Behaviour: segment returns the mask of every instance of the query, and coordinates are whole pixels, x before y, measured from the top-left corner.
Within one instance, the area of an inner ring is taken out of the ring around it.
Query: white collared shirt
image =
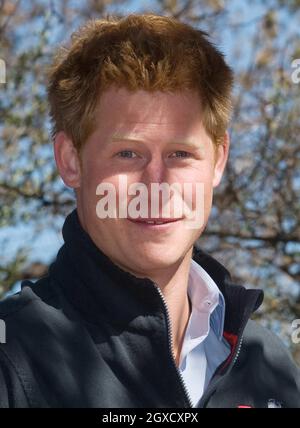
[[[192,401],[193,407],[196,407],[217,367],[227,358],[230,353],[230,346],[223,337],[223,333],[225,312],[225,303],[223,295],[213,280],[203,268],[192,259],[189,276],[188,293],[192,306],[192,310],[186,330],[183,344],[180,356],[179,367],[183,379]]]

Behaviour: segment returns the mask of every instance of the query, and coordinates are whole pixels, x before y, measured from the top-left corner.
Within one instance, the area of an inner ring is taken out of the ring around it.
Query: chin
[[[134,271],[138,272],[142,275],[147,276],[147,273],[167,269],[181,261],[185,254],[184,254],[173,249],[169,249],[169,252],[164,249],[160,251],[157,247],[156,250],[145,249],[140,252],[134,256],[133,254],[131,258],[134,264]]]

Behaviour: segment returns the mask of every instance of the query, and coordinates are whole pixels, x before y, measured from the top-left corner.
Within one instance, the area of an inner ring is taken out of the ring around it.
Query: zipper
[[[242,336],[239,343],[236,353],[236,354],[232,363],[231,367],[235,364],[239,356],[240,352],[242,346],[243,336]]]
[[[173,351],[173,339],[171,325],[168,307],[163,294],[159,286],[155,283],[153,283],[161,298],[164,306],[167,321],[168,343],[169,352],[170,354],[172,363],[175,369],[177,374],[179,377],[180,383],[182,387],[186,402],[187,402],[189,407],[193,408],[193,406],[191,398],[184,382],[184,380],[181,373],[176,364]]]

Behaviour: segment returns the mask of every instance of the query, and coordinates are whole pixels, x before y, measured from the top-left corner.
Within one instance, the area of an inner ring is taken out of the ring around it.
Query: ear
[[[81,174],[79,157],[76,149],[73,144],[72,140],[61,130],[55,137],[54,142],[54,154],[57,167],[60,175],[65,184],[69,187],[74,188],[80,187],[80,180]]]
[[[214,187],[218,186],[222,178],[223,174],[228,158],[229,153],[230,139],[228,131],[227,130],[224,136],[224,141],[217,146],[215,156],[215,163],[214,170],[213,187]]]

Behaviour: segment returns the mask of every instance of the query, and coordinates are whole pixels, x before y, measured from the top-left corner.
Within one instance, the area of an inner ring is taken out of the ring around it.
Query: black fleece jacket
[[[24,281],[20,292],[0,302],[0,318],[6,323],[6,343],[0,345],[0,407],[63,407],[114,408],[190,408],[191,404],[173,358],[170,343],[170,326],[167,307],[157,286],[148,278],[139,279],[120,269],[98,249],[79,223],[77,212],[75,209],[66,219],[63,228],[64,244],[59,251],[46,276],[36,282]],[[200,402],[200,407],[237,407],[241,405],[256,407],[267,407],[271,400],[275,400],[283,407],[300,407],[300,381],[299,368],[294,364],[290,355],[277,337],[250,319],[251,314],[259,307],[263,298],[263,291],[246,289],[241,286],[232,284],[228,271],[214,259],[198,249],[194,247],[193,259],[203,267],[214,280],[224,295],[226,306],[224,335],[232,347],[231,355],[217,369]]]

